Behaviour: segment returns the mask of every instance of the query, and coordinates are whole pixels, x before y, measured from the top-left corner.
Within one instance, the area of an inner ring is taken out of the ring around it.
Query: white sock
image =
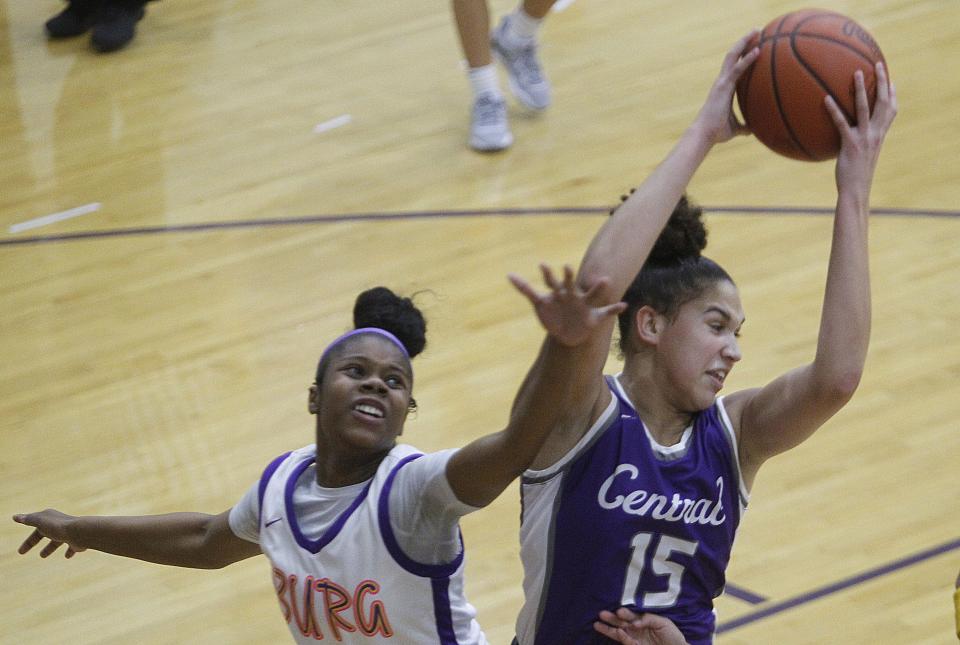
[[[502,96],[495,67],[492,63],[481,67],[471,68],[468,71],[468,77],[475,96],[479,96],[482,94],[493,94],[499,97]]]
[[[538,19],[531,16],[525,12],[522,5],[519,5],[514,12],[510,14],[510,19],[507,24],[506,33],[507,37],[514,41],[529,41],[535,37],[543,19]]]

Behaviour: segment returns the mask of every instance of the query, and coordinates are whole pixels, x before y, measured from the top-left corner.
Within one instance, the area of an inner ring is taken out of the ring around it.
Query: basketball
[[[806,9],[783,15],[770,22],[761,32],[756,42],[760,50],[759,57],[738,81],[736,92],[740,111],[751,132],[765,145],[779,154],[798,160],[819,161],[837,157],[841,143],[839,134],[824,104],[825,95],[831,95],[852,125],[856,122],[854,71],[862,69],[871,110],[876,97],[875,62],[884,61],[882,52],[873,37],[855,21],[841,14],[817,9]]]

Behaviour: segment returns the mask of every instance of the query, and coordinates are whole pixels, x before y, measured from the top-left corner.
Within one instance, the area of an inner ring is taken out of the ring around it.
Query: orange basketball
[[[805,9],[778,17],[764,28],[755,43],[760,49],[759,57],[736,84],[738,105],[748,127],[759,140],[777,153],[799,160],[818,161],[836,157],[840,148],[840,137],[823,102],[827,94],[832,96],[853,125],[856,121],[854,71],[862,69],[871,109],[876,97],[875,63],[884,60],[881,50],[871,35],[852,19],[837,13],[814,9]]]

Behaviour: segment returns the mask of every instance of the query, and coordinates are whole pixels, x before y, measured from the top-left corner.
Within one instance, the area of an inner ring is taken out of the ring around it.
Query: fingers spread
[[[544,282],[551,290],[556,290],[560,288],[560,284],[556,279],[550,267],[545,264],[541,264],[540,267]]]
[[[875,72],[877,79],[877,94],[878,100],[885,102],[889,101],[890,87],[889,79],[887,77],[885,68],[882,62],[877,62],[875,66]]]
[[[18,554],[24,554],[29,551],[41,541],[42,536],[38,530],[34,530],[24,541],[18,549]]]
[[[574,286],[574,274],[572,268],[568,265],[564,265],[564,278],[563,285],[565,289],[572,291]]]
[[[62,542],[56,541],[52,541],[48,544],[41,550],[40,555],[43,559],[54,553],[62,544]]]
[[[601,317],[606,317],[618,315],[627,309],[628,304],[624,302],[620,302],[602,307],[597,311]]]
[[[594,629],[601,634],[611,639],[615,639],[617,636],[617,629],[598,621],[594,623]]]
[[[512,273],[508,275],[508,279],[518,291],[519,291],[531,302],[535,304],[538,300],[539,296],[529,284],[522,278],[518,275]]]
[[[839,131],[842,137],[847,137],[850,131],[850,127],[844,114],[831,96],[827,95],[825,98],[825,106],[835,125]]]
[[[869,103],[865,86],[864,73],[859,69],[854,73],[855,89],[855,93],[857,116],[858,125],[865,124],[869,121],[870,113]]]
[[[609,623],[613,623],[617,622],[617,618],[613,612],[606,610],[602,610],[599,615],[600,619]]]

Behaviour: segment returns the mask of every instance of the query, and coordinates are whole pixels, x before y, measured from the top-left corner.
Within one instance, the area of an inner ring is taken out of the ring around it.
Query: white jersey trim
[[[689,446],[692,436],[693,429],[692,424],[685,429],[677,443],[671,446],[665,446],[659,443],[653,436],[643,421],[637,414],[638,419],[654,452],[665,457],[672,457],[685,454]],[[630,404],[637,411],[637,407],[625,390],[620,382],[621,372],[614,376],[612,380],[622,398],[630,403]]]
[[[591,427],[587,430],[574,447],[570,450],[556,462],[547,468],[540,470],[527,469],[523,474],[523,479],[540,480],[548,479],[554,476],[574,459],[595,437],[599,433],[609,425],[608,421],[612,414],[616,413],[618,406],[618,400],[611,392],[610,396],[611,400],[605,409]]]
[[[737,471],[738,485],[740,496],[741,514],[746,510],[749,500],[750,492],[743,478],[739,455],[737,438],[731,421],[725,408],[723,401],[724,397],[720,397],[715,401],[719,412],[720,420],[729,441],[736,464]]]

